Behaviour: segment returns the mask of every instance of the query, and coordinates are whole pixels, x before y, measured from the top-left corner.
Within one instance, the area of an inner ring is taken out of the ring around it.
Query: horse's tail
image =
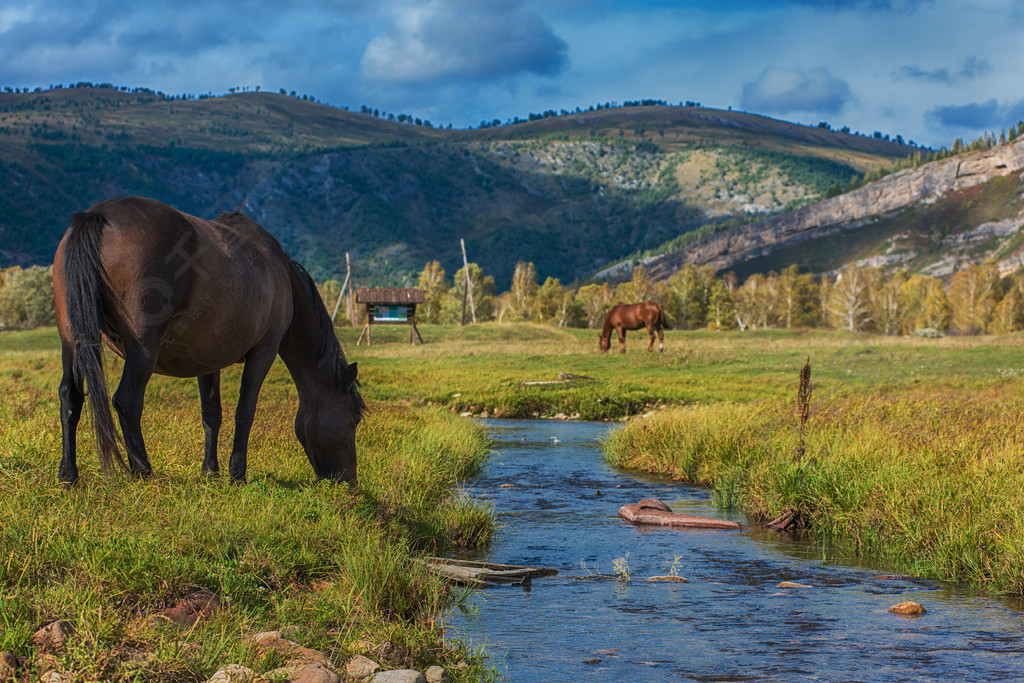
[[[100,332],[105,322],[103,301],[104,271],[100,258],[102,230],[107,221],[103,215],[95,212],[76,213],[72,218],[64,249],[65,308],[74,346],[74,369],[76,381],[87,386],[93,413],[101,466],[107,471],[115,461],[122,469],[128,469],[118,446],[103,368],[102,342]]]
[[[659,302],[655,302],[657,309],[658,314],[655,323],[657,327],[663,328],[667,326],[666,324],[663,304]]]

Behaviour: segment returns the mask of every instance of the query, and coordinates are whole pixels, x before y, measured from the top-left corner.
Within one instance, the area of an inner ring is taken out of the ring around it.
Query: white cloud
[[[769,66],[752,82],[744,84],[741,105],[747,111],[784,114],[794,112],[809,112],[825,114],[839,113],[852,97],[849,85],[844,81],[835,77],[824,67],[818,67],[807,70],[799,69],[785,69]]]
[[[360,62],[364,78],[409,83],[458,78],[474,80],[498,79],[522,73],[556,75],[565,63],[567,46],[537,14],[516,0],[494,0],[487,2],[468,0],[433,0],[425,3],[402,7],[388,31],[369,42]]]

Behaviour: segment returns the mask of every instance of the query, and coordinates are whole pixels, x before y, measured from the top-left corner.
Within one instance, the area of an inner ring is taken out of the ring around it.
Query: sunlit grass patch
[[[958,391],[865,392],[816,404],[805,430],[806,452],[803,459],[797,458],[798,421],[794,404],[776,399],[747,405],[726,404],[676,409],[645,420],[638,420],[611,434],[606,444],[608,459],[618,466],[658,473],[709,486],[729,502],[764,521],[791,510],[808,518],[815,533],[833,543],[903,570],[944,579],[972,582],[997,591],[1024,593],[1024,461],[1024,426],[1017,417],[1024,408],[1024,396],[1017,387],[998,386],[969,393]]]
[[[481,662],[460,643],[445,640],[443,616],[459,596],[414,558],[487,544],[493,529],[489,508],[463,495],[458,482],[479,468],[488,451],[486,436],[480,426],[444,411],[375,403],[358,432],[360,486],[318,482],[292,432],[296,393],[279,365],[262,394],[250,448],[249,481],[243,486],[201,476],[202,432],[194,381],[154,378],[147,396],[143,427],[155,472],[146,482],[99,471],[87,416],[79,429],[80,482],[69,491],[57,486],[56,467],[61,445],[55,387],[59,377],[59,350],[40,350],[43,367],[37,375],[13,377],[7,360],[0,357],[0,501],[0,649],[28,659],[30,674],[38,672],[32,633],[57,618],[69,621],[76,631],[67,650],[55,655],[59,667],[85,680],[145,679],[204,680],[226,663],[239,663],[262,672],[283,663],[244,640],[252,633],[298,623],[302,645],[320,650],[342,667],[356,642],[396,643],[408,665],[454,664],[468,657],[472,676],[485,676]],[[219,597],[224,609],[187,628],[152,623],[151,615],[201,588]],[[221,438],[222,464],[230,450],[230,418],[238,371],[224,373],[226,425]],[[27,341],[48,340],[36,331]]]

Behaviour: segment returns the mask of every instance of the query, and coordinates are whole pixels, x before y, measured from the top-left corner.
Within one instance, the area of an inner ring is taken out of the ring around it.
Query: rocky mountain
[[[751,114],[653,102],[533,115],[526,121],[467,130],[441,129],[408,117],[365,110],[358,113],[279,93],[243,93],[220,97],[169,96],[149,91],[83,84],[79,87],[0,94],[0,265],[48,263],[71,214],[115,195],[149,195],[202,217],[241,208],[263,223],[319,279],[338,276],[349,252],[357,279],[368,284],[401,284],[413,278],[428,261],[439,260],[450,274],[461,266],[460,238],[465,240],[469,256],[505,288],[517,260],[533,261],[541,278],[555,276],[566,282],[587,278],[604,265],[661,245],[697,228],[807,206],[867,171],[888,166],[915,149],[876,134],[869,136],[793,124]]]
[[[813,272],[831,271],[849,262],[892,269],[903,268],[944,278],[968,264],[994,259],[1003,275],[1019,271],[1024,263],[1024,138],[986,150],[967,153],[895,173],[848,193],[698,239],[682,249],[644,260],[654,278],[667,278],[684,264],[711,265],[720,272],[732,270],[741,275],[784,267],[794,262]]]

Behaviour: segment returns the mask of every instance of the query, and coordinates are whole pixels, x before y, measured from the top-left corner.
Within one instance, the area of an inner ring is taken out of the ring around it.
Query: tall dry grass
[[[973,583],[994,591],[1024,594],[1024,425],[1018,417],[1024,409],[1024,397],[1016,384],[970,391],[926,389],[895,393],[870,391],[817,402],[804,429],[805,453],[802,459],[796,455],[800,438],[799,418],[792,402],[773,400],[742,405],[722,404],[678,409],[633,422],[610,436],[606,446],[608,460],[618,466],[661,474],[712,487],[723,504],[737,506],[763,522],[790,511],[804,516],[817,536],[846,549],[923,576]]]

